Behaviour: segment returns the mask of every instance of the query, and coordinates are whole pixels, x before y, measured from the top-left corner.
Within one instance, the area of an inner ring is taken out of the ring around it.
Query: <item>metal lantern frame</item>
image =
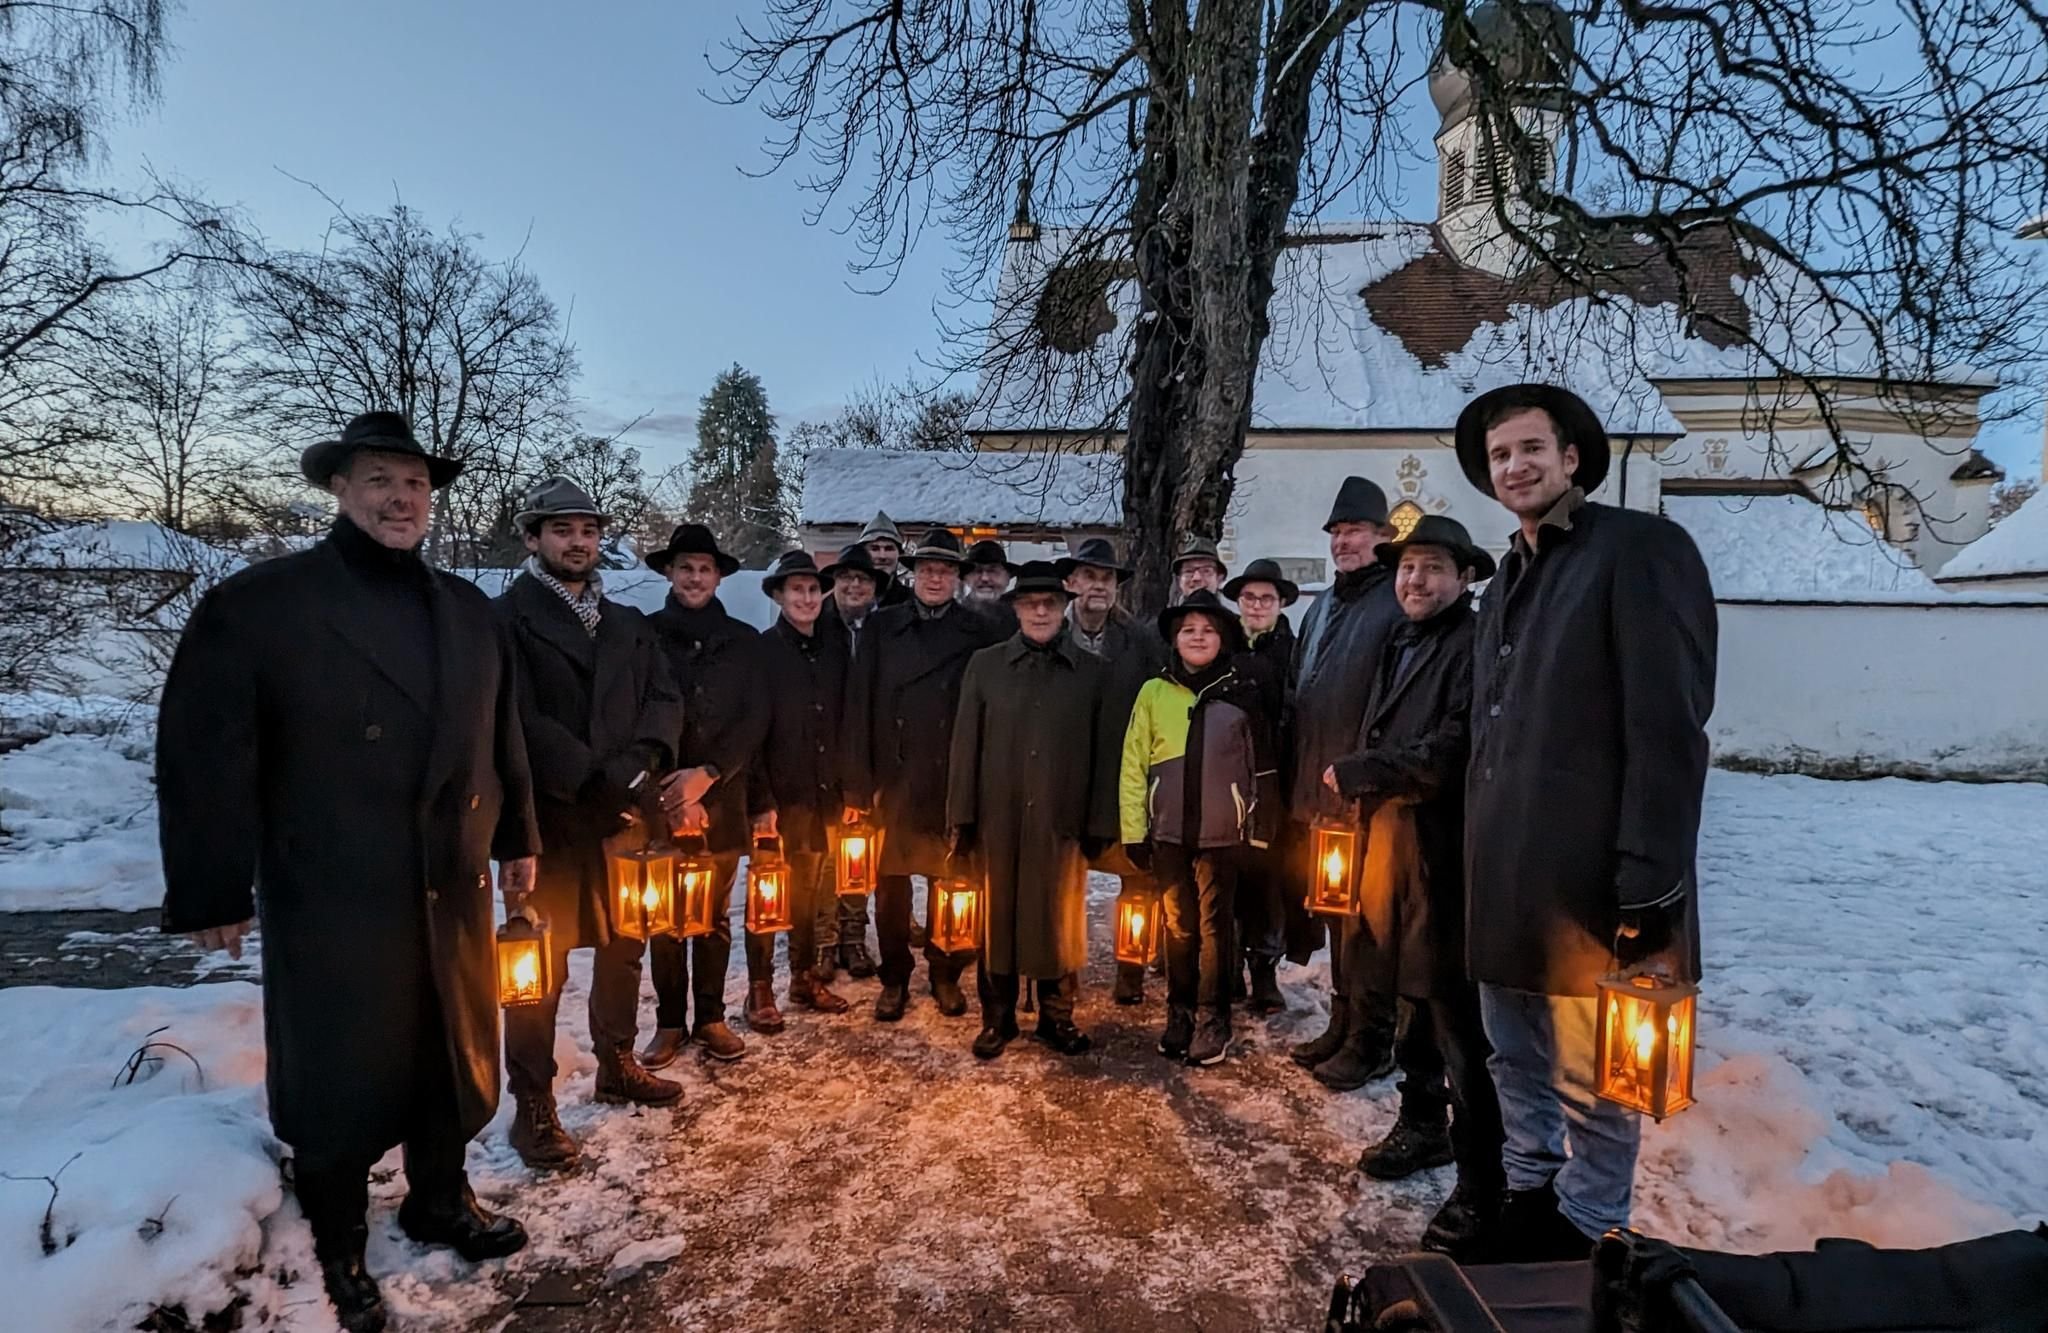
[[[1120,964],[1143,966],[1151,964],[1157,955],[1162,928],[1161,897],[1155,893],[1127,889],[1117,898],[1115,924],[1115,960]]]
[[[794,923],[791,895],[793,877],[789,864],[781,855],[779,838],[765,837],[756,840],[748,864],[745,927],[748,933],[757,935],[778,933],[790,930]]]
[[[1362,911],[1360,888],[1364,855],[1364,834],[1358,826],[1348,821],[1320,818],[1311,827],[1311,868],[1307,906],[1312,913],[1353,917]]]
[[[1698,986],[1672,979],[1659,969],[1638,967],[1602,979],[1596,984],[1597,1022],[1597,1093],[1601,1098],[1662,1120],[1694,1104]]]
[[[730,883],[720,881],[717,862],[705,851],[705,839],[700,835],[693,835],[679,843],[675,870],[676,900],[676,935],[684,940],[713,934],[725,906]]]
[[[951,873],[930,879],[930,918],[927,924],[929,938],[933,947],[945,953],[952,953],[976,950],[981,947],[985,914],[985,895],[979,880]]]
[[[499,1003],[506,1009],[541,1004],[552,990],[552,960],[551,929],[528,907],[508,917],[496,934],[495,959]]]
[[[612,927],[622,937],[643,941],[677,933],[678,852],[673,845],[656,844],[629,851],[613,851],[607,855]]]
[[[879,859],[882,837],[881,832],[864,816],[850,824],[836,826],[833,849],[836,892],[843,897],[864,899],[877,888]]]

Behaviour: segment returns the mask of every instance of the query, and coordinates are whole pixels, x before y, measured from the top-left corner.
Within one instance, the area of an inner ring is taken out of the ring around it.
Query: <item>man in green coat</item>
[[[1092,1042],[1072,1021],[1079,974],[1086,957],[1087,861],[1114,840],[1116,825],[1114,769],[1109,757],[1119,752],[1123,721],[1108,709],[1107,667],[1073,642],[1064,617],[1070,594],[1052,563],[1026,563],[1006,597],[1018,617],[1019,632],[1005,642],[978,652],[967,665],[953,734],[946,813],[956,860],[972,857],[987,892],[986,934],[977,975],[983,1026],[972,1047],[977,1058],[994,1059],[1019,1032],[1015,1016],[1021,976],[1035,980],[1040,1012],[1035,1038],[1065,1055],[1084,1053]]]

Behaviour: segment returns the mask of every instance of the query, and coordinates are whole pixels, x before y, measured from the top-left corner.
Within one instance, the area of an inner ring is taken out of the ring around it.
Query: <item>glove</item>
[[[1092,861],[1099,859],[1110,845],[1109,840],[1096,837],[1082,837],[1078,842],[1079,847],[1085,859]]]
[[[954,826],[950,832],[949,847],[950,854],[956,858],[965,858],[973,854],[976,844],[976,829],[974,825],[968,824]]]
[[[1124,843],[1124,849],[1127,859],[1141,872],[1150,873],[1153,863],[1153,848],[1150,841],[1133,843]]]
[[[1672,943],[1678,913],[1684,909],[1685,900],[1682,896],[1667,904],[1654,907],[1624,907],[1619,916],[1615,955],[1623,968],[1633,967],[1668,950]]]

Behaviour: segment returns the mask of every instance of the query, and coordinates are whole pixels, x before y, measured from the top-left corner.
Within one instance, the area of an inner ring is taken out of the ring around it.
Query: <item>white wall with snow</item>
[[[2027,588],[2048,587],[2048,491],[2040,491],[1948,562],[1941,571],[1941,580],[1959,587],[1994,585],[2004,588],[2023,583]]]

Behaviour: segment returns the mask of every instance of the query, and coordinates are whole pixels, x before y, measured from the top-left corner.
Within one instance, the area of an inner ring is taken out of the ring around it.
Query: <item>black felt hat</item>
[[[1344,478],[1323,529],[1327,533],[1340,522],[1360,522],[1383,526],[1389,523],[1389,505],[1383,489],[1369,479],[1353,475]]]
[[[1084,566],[1109,570],[1121,580],[1129,577],[1133,570],[1120,562],[1114,544],[1106,538],[1095,537],[1084,540],[1075,553],[1056,562],[1056,569],[1061,578],[1069,577],[1076,568]]]
[[[836,561],[820,571],[820,578],[829,583],[835,581],[842,573],[859,573],[878,583],[883,577],[863,542],[856,541],[842,548]]]
[[[1541,409],[1557,424],[1561,444],[1577,448],[1578,464],[1572,482],[1590,496],[1606,478],[1611,460],[1611,445],[1598,416],[1581,397],[1559,386],[1537,383],[1522,383],[1488,391],[1471,401],[1460,414],[1455,429],[1455,451],[1470,485],[1489,497],[1495,496],[1486,451],[1488,425],[1519,409]]]
[[[1299,599],[1300,591],[1298,584],[1285,578],[1276,561],[1266,558],[1255,560],[1239,574],[1223,586],[1223,595],[1233,601],[1238,601],[1245,586],[1250,583],[1261,582],[1273,585],[1277,591],[1283,606],[1291,606]]]
[[[1005,568],[1013,578],[1019,576],[1021,567],[1008,560],[1006,552],[1001,543],[991,539],[976,541],[966,552],[966,564],[971,567],[999,565]]]
[[[1002,600],[1009,602],[1022,595],[1038,593],[1055,593],[1068,600],[1072,600],[1073,594],[1067,589],[1055,563],[1046,561],[1028,561],[1016,571],[1014,584],[1002,594]]]
[[[1214,591],[1201,587],[1182,601],[1161,611],[1156,621],[1162,638],[1171,652],[1179,625],[1189,614],[1198,612],[1209,616],[1215,623],[1224,641],[1225,655],[1244,650],[1245,636],[1239,619]]]
[[[1403,551],[1412,546],[1435,546],[1450,550],[1459,568],[1473,569],[1475,582],[1482,582],[1492,577],[1496,564],[1490,554],[1475,545],[1463,525],[1445,515],[1427,515],[1417,522],[1405,539],[1377,545],[1374,551],[1376,559],[1389,568],[1398,568]]]
[[[827,582],[808,550],[796,549],[780,555],[761,581],[762,592],[772,597],[791,575],[810,575],[818,579],[822,587]]]
[[[740,568],[740,560],[719,549],[715,538],[708,528],[700,524],[684,524],[675,528],[666,547],[645,555],[645,564],[650,570],[665,575],[676,556],[687,554],[701,554],[713,557],[720,576],[729,576]]]
[[[324,487],[355,453],[366,449],[421,458],[427,466],[431,487],[438,489],[451,483],[464,468],[461,460],[430,454],[417,440],[406,417],[393,411],[373,411],[360,414],[348,422],[338,439],[316,443],[301,453],[301,474],[312,484]]]

